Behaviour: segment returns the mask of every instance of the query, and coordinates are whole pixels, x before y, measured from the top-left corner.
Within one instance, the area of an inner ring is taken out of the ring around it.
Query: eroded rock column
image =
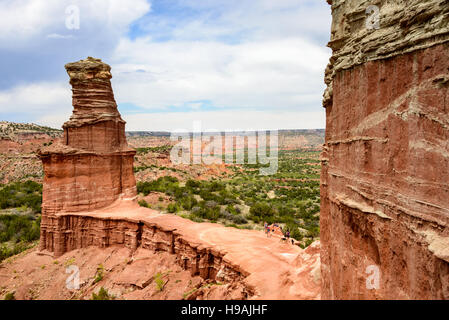
[[[327,299],[449,299],[449,47],[449,2],[445,0],[402,0],[391,1],[331,0],[333,22],[330,46],[334,52],[326,72],[327,87],[324,97],[326,112],[326,137],[322,160],[321,193],[321,230],[322,298]],[[365,20],[371,15],[365,12],[369,5],[376,5],[379,10],[379,28],[369,27]]]
[[[110,66],[98,59],[90,58],[73,63],[69,63],[65,67],[69,76],[73,94],[73,113],[69,120],[63,124],[64,136],[63,141],[41,149],[38,153],[43,163],[44,175],[41,235],[41,249],[53,247],[53,235],[46,235],[48,227],[57,228],[51,223],[53,215],[63,212],[71,212],[90,211],[107,206],[120,198],[131,198],[136,196],[136,184],[133,172],[133,159],[136,152],[128,146],[125,136],[125,123],[118,112],[110,81],[111,77]]]

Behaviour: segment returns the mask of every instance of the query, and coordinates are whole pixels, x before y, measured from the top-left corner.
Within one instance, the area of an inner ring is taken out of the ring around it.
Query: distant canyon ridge
[[[8,183],[14,181],[19,181],[32,180],[38,182],[42,182],[43,177],[42,164],[36,156],[37,150],[60,140],[63,134],[63,130],[27,123],[17,123],[5,121],[0,121],[0,169],[0,183]],[[170,132],[140,131],[127,131],[125,134],[128,140],[129,145],[134,148],[155,148],[154,151],[158,153],[159,162],[166,166],[177,167],[172,164],[166,151],[169,147],[174,145],[176,142],[170,140]],[[300,149],[311,150],[320,150],[324,141],[324,129],[298,129],[296,130],[279,130],[279,150],[296,150]]]

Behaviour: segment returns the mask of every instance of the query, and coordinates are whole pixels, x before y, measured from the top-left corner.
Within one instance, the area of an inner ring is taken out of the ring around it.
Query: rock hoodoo
[[[323,103],[326,110],[326,134],[322,162],[321,189],[321,251],[322,297],[333,299],[449,299],[449,106],[449,4],[447,0],[356,1],[328,0],[332,7],[333,22],[330,46],[334,51],[325,78],[327,85]],[[379,28],[368,28],[365,22],[367,17],[366,8],[375,4],[379,10]]]
[[[45,176],[42,213],[44,217],[63,211],[68,212],[87,211],[100,208],[109,205],[120,197],[134,197],[136,193],[136,186],[133,171],[133,159],[135,152],[132,148],[128,147],[125,136],[125,123],[122,119],[116,105],[110,81],[111,77],[110,66],[96,59],[90,57],[85,60],[67,64],[65,67],[70,77],[73,95],[73,113],[70,120],[63,124],[64,131],[63,142],[52,145],[39,151],[39,156],[43,163]]]
[[[64,133],[62,142],[40,149],[38,154],[43,163],[44,174],[41,233],[40,248],[52,251],[59,246],[54,242],[59,240],[59,230],[52,230],[51,226],[56,222],[53,218],[55,213],[89,211],[107,206],[120,198],[131,198],[136,196],[136,186],[133,170],[134,149],[128,147],[125,136],[125,122],[121,117],[116,105],[110,81],[111,77],[110,66],[104,63],[99,59],[89,58],[65,66],[69,76],[73,94],[73,113],[70,120],[63,124]]]

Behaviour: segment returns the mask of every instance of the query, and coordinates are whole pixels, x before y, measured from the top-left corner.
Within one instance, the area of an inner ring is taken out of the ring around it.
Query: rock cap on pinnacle
[[[70,78],[70,83],[75,82],[91,81],[96,79],[103,80],[108,80],[112,78],[111,72],[111,67],[107,64],[103,62],[99,59],[91,57],[87,57],[86,59],[71,63],[66,63],[65,68]]]

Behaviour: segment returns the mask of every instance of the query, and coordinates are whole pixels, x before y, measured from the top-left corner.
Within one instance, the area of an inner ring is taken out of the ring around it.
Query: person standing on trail
[[[287,240],[288,243],[290,236],[290,232],[291,231],[287,230],[285,236]]]

